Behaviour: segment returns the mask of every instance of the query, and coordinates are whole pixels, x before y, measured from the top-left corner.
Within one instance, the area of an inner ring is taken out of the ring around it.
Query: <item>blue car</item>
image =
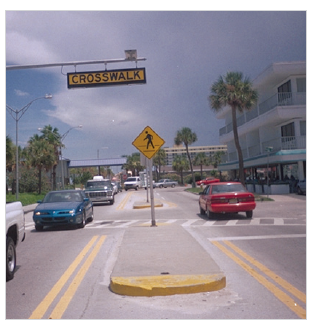
[[[52,191],[47,194],[42,201],[38,201],[39,204],[33,212],[33,220],[37,231],[43,231],[44,226],[75,225],[79,228],[83,228],[87,222],[93,220],[93,206],[92,202],[82,190],[62,190],[60,191]]]

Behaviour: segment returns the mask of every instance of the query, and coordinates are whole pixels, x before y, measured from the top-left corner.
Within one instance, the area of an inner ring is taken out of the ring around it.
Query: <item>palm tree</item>
[[[49,142],[36,134],[28,140],[27,155],[27,162],[29,165],[38,169],[38,193],[41,194],[41,185],[42,169],[49,170],[53,166],[54,162],[54,149],[52,144],[48,143]]]
[[[160,170],[162,165],[164,165],[166,156],[166,154],[165,150],[161,148],[157,152],[154,156],[153,163],[155,167],[156,165],[157,176],[157,182],[160,178]]]
[[[42,138],[46,140],[47,142],[53,146],[54,150],[54,161],[52,169],[52,189],[55,190],[56,188],[56,168],[59,161],[60,148],[65,146],[62,143],[61,139],[61,135],[59,133],[57,128],[54,128],[50,125],[44,127],[41,131],[42,134]]]
[[[232,120],[234,139],[239,161],[239,176],[241,184],[245,184],[244,179],[244,171],[243,156],[239,140],[237,125],[237,111],[242,112],[245,110],[250,110],[257,101],[258,97],[257,91],[252,88],[252,84],[248,78],[243,78],[243,74],[240,72],[229,72],[224,76],[220,76],[218,80],[211,87],[211,94],[209,97],[210,104],[212,109],[217,112],[227,105],[230,106],[232,114]]]
[[[209,163],[209,159],[206,155],[205,152],[200,152],[202,153],[198,153],[195,157],[193,162],[195,166],[196,165],[199,165],[200,167],[200,171],[201,179],[203,178],[202,173],[202,166],[204,165],[208,165]]]
[[[179,155],[175,156],[173,161],[172,164],[172,169],[177,172],[180,173],[181,179],[181,184],[184,184],[183,179],[183,171],[189,169],[189,163],[187,159],[182,155]]]
[[[132,171],[134,177],[135,176],[140,174],[138,173],[144,169],[145,168],[141,165],[140,160],[140,154],[141,153],[137,152],[131,155],[127,156],[127,160],[123,167],[126,171]]]
[[[188,147],[190,145],[198,140],[196,133],[192,132],[192,130],[191,129],[187,127],[183,127],[182,129],[177,131],[177,134],[174,140],[175,144],[178,145],[182,144],[183,143],[186,149],[186,151],[188,159],[190,166],[192,177],[192,187],[194,187],[196,186],[195,181],[192,162],[189,152]]]

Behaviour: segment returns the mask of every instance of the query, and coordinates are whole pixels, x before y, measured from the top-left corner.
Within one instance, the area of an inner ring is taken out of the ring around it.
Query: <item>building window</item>
[[[297,87],[297,92],[306,92],[306,78],[298,78],[296,79]]]
[[[291,96],[292,98],[291,89],[291,82],[290,80],[278,87],[278,104],[281,105],[285,106],[286,105],[290,105],[291,103]]]
[[[300,121],[300,135],[302,136],[306,136],[306,121]]]
[[[294,122],[290,123],[281,127],[281,136],[284,137],[288,137],[295,136]]]
[[[291,82],[290,80],[280,86],[278,88],[278,93],[282,93],[291,92]]]

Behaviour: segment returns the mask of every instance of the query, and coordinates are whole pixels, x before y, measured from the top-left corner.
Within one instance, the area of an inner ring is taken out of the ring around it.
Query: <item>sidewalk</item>
[[[210,256],[198,243],[194,238],[181,227],[176,225],[162,224],[152,228],[150,225],[133,227],[126,229],[115,266],[111,275],[110,289],[117,294],[132,296],[160,296],[178,294],[183,294],[214,291],[220,290],[226,286],[226,278],[217,265]]]

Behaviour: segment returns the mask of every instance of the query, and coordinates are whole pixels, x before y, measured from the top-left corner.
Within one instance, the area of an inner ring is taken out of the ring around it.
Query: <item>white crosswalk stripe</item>
[[[266,217],[264,218],[242,219],[214,219],[210,220],[200,219],[190,219],[186,220],[182,219],[157,219],[155,223],[162,224],[177,224],[183,227],[220,227],[249,226],[249,225],[253,226],[257,225],[258,226],[268,225],[269,226],[276,225],[274,226],[306,225],[306,219],[290,218],[280,218]],[[137,226],[146,225],[151,222],[148,220],[104,220],[94,220],[93,222],[86,224],[85,228],[93,229],[96,228],[125,228]],[[34,222],[28,222],[25,226],[25,230],[30,230],[34,229]]]

